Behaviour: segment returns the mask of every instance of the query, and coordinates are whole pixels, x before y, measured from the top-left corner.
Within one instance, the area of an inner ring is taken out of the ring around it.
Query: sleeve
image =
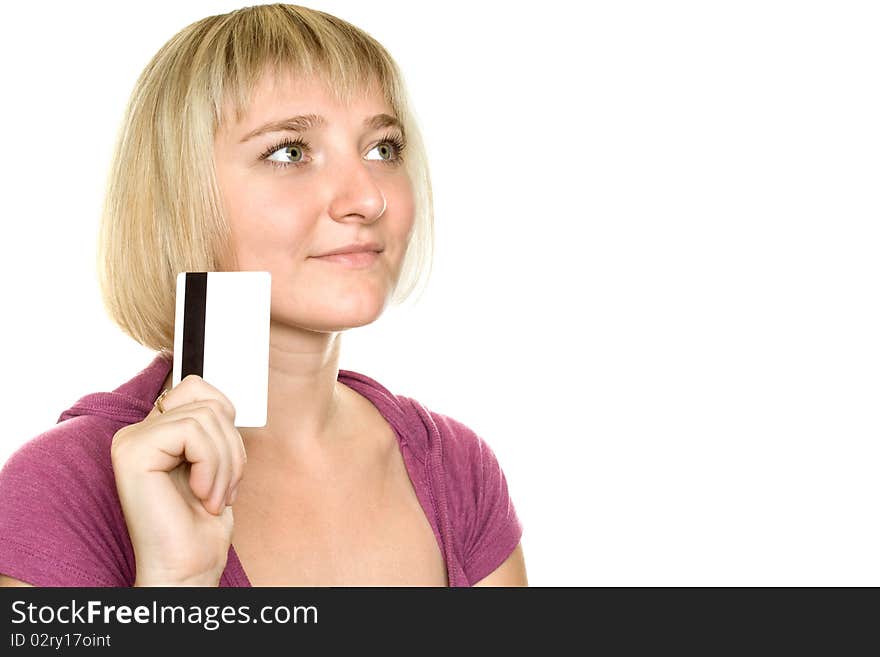
[[[50,587],[130,587],[124,542],[119,535],[117,518],[113,508],[113,499],[117,499],[109,450],[103,450],[104,441],[96,438],[96,423],[85,416],[63,422],[24,444],[9,458],[0,471],[0,573],[35,586]]]
[[[462,566],[471,586],[496,570],[516,548],[523,533],[523,527],[510,496],[506,477],[493,450],[485,440],[464,424],[447,416],[440,415],[440,421],[446,428],[444,442],[444,459],[447,470],[447,494],[449,510],[453,524],[457,529]]]

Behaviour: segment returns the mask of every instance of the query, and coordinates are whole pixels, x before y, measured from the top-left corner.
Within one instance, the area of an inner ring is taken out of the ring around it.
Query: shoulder
[[[492,506],[497,505],[507,507],[510,503],[507,491],[506,477],[495,451],[487,438],[470,425],[455,417],[429,408],[417,400],[407,397],[400,397],[403,403],[408,403],[417,409],[422,421],[428,428],[425,434],[427,441],[425,459],[433,461],[440,471],[445,488],[445,496],[451,512],[462,520],[477,522],[478,517],[493,513]]]
[[[28,509],[47,518],[49,513],[72,516],[94,510],[96,503],[110,504],[115,494],[115,480],[110,452],[110,448],[117,425],[95,416],[78,416],[62,422],[32,438],[18,448],[0,468],[0,498],[4,502],[0,511],[0,534],[13,513],[23,516],[23,510]]]
[[[523,528],[508,490],[507,478],[489,441],[477,430],[462,420],[429,408],[413,397],[393,393],[370,377],[348,370],[340,370],[344,382],[369,398],[399,434],[401,440],[423,465],[432,495],[436,499],[440,525],[452,533],[451,539],[466,577],[470,583],[481,581],[500,566],[511,554],[522,536]]]
[[[41,586],[114,586],[123,581],[118,575],[126,567],[114,547],[125,541],[120,528],[121,517],[109,449],[115,429],[113,424],[95,416],[78,416],[62,422],[24,443],[4,462],[0,475],[0,573]]]
[[[485,475],[497,469],[497,460],[493,451],[485,439],[465,423],[449,415],[433,410],[413,397],[394,393],[376,380],[362,373],[341,368],[338,376],[343,383],[368,398],[390,424],[397,430],[402,440],[421,462],[426,462],[433,458],[441,463],[448,479],[477,482]]]
[[[498,568],[517,546],[523,533],[523,528],[509,490],[507,477],[494,449],[483,435],[461,420],[436,411],[427,411],[441,436],[441,448],[439,457],[444,498],[464,572],[471,583],[480,581]]]
[[[408,404],[420,418],[423,424],[427,425],[425,450],[439,452],[445,471],[454,478],[478,480],[482,477],[486,466],[497,462],[497,458],[488,441],[468,424],[450,415],[429,408],[415,399],[404,396],[398,396],[402,404]]]
[[[441,472],[431,471],[432,476],[441,475],[449,496],[465,497],[464,503],[474,502],[486,485],[493,486],[504,476],[495,453],[486,439],[466,423],[445,413],[434,410],[413,397],[394,393],[374,379],[361,373],[348,370],[340,370],[340,377],[344,383],[367,397],[398,432],[403,441],[422,463],[433,463]]]
[[[92,416],[77,416],[59,423],[27,441],[14,452],[0,470],[0,488],[9,484],[9,480],[24,476],[30,479],[47,479],[53,481],[68,481],[78,478],[85,483],[94,482],[95,476],[108,470],[113,474],[109,450],[117,426],[100,417]]]
[[[481,480],[486,471],[486,467],[498,463],[494,452],[486,439],[469,425],[449,415],[435,411],[429,410],[430,415],[442,436],[442,453],[444,465],[451,475],[459,479],[468,479],[474,482]]]
[[[447,495],[453,510],[457,509],[464,515],[491,513],[489,506],[496,503],[508,503],[506,477],[495,451],[485,437],[469,425],[448,414],[428,410],[442,438],[441,456],[444,475],[447,485]],[[498,499],[497,490],[502,484],[504,488],[504,499]]]

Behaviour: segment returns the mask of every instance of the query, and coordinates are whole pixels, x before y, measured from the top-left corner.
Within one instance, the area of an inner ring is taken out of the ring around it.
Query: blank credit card
[[[236,408],[234,426],[239,427],[265,427],[267,420],[269,341],[271,297],[271,274],[267,271],[233,271],[229,272],[180,272],[177,276],[172,388],[189,374],[197,374],[227,397]]]

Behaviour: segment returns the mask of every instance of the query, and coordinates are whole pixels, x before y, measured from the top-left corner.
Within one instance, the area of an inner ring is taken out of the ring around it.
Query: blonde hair
[[[224,108],[231,100],[237,122],[245,115],[253,90],[266,72],[323,77],[335,99],[343,103],[375,82],[403,126],[407,144],[404,162],[413,185],[415,210],[414,227],[391,302],[400,305],[430,274],[433,256],[433,199],[425,148],[400,70],[384,47],[362,30],[330,14],[297,5],[275,4],[242,8],[226,14],[207,17],[185,27],[160,48],[137,79],[120,128],[108,177],[97,247],[98,278],[104,305],[111,319],[140,344],[165,353],[173,350],[176,276],[180,271],[216,271],[227,262],[237,265],[214,168],[213,155],[214,136],[224,116]]]

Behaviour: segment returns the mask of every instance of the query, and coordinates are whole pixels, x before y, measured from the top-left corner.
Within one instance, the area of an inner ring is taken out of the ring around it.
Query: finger
[[[160,417],[168,410],[167,402],[167,398],[170,393],[170,389],[162,399],[161,403],[164,411],[160,411],[155,400],[153,406],[143,420],[151,420],[155,418]]]
[[[247,460],[246,452],[241,435],[235,427],[230,425],[226,431],[227,439],[230,445],[231,459],[232,466],[228,494],[225,504],[230,505],[235,501],[233,496],[237,491],[238,486],[244,476],[244,472]]]
[[[215,412],[211,418],[210,429],[218,434],[224,443],[227,451],[220,456],[229,456],[225,463],[228,467],[228,479],[215,481],[215,488],[212,492],[212,502],[218,497],[221,505],[225,506],[231,503],[230,496],[243,477],[247,456],[242,437],[230,418],[226,415],[220,400],[207,400],[194,405],[203,406],[211,409]],[[222,481],[226,481],[226,491],[220,489]],[[178,408],[187,409],[193,405],[188,405]]]
[[[247,460],[246,450],[240,433],[231,420],[220,411],[219,407],[216,407],[215,414],[228,449],[230,471],[228,487],[226,495],[223,499],[224,505],[231,504],[231,494],[240,482],[244,474],[244,470]],[[217,402],[205,402],[213,407]]]
[[[204,447],[203,451],[207,454],[206,458],[200,458],[196,460],[191,459],[189,451],[186,452],[187,461],[191,463],[189,482],[190,487],[196,497],[201,501],[203,506],[208,512],[212,512],[210,505],[211,496],[217,479],[222,466],[221,462],[222,458],[216,442],[195,418],[185,418],[198,424],[200,437],[199,445]]]
[[[155,471],[170,472],[185,461],[191,464],[189,483],[194,495],[201,500],[209,499],[220,463],[221,457],[215,441],[209,434],[199,419],[190,415],[176,413],[167,418],[164,414],[155,427],[150,441],[132,440],[132,436],[124,436],[116,448],[136,451],[130,462],[137,463],[148,472]]]
[[[180,406],[200,401],[215,400],[220,403],[223,414],[233,421],[235,416],[235,409],[233,404],[222,392],[199,376],[191,373],[177,385],[170,389],[161,402],[166,412]]]
[[[199,411],[205,422],[210,423],[211,427],[210,434],[216,445],[220,458],[210,498],[210,511],[217,515],[221,514],[225,507],[234,470],[233,456],[227,430],[217,414],[217,410],[208,406],[204,406]]]
[[[228,494],[235,467],[231,442],[228,436],[228,430],[229,420],[225,417],[223,408],[218,400],[212,399],[180,406],[167,414],[172,417],[176,414],[184,414],[197,420],[201,425],[207,435],[214,445],[218,458],[210,491],[204,500],[206,510],[216,515],[222,513]]]

